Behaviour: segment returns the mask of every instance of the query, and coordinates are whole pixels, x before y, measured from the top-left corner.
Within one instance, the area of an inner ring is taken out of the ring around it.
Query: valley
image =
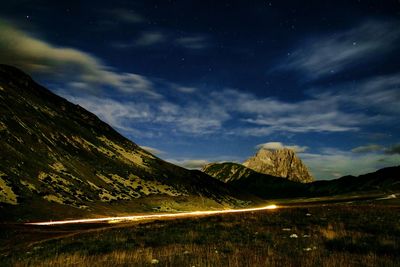
[[[6,225],[7,232],[2,232],[0,239],[4,245],[0,253],[0,259],[3,264],[15,266],[48,266],[60,265],[99,266],[103,265],[136,266],[261,266],[339,266],[347,265],[378,266],[395,266],[399,259],[400,236],[399,227],[400,201],[396,198],[391,198],[378,200],[379,196],[347,197],[337,198],[324,198],[311,200],[286,200],[279,204],[277,209],[272,209],[246,212],[182,218],[168,218],[164,220],[155,220],[115,223],[99,223],[44,226],[22,225]]]
[[[120,134],[92,113],[58,96],[35,82],[26,74],[12,66],[0,65],[0,229],[0,266],[238,266],[386,266],[395,266],[400,259],[397,252],[400,247],[400,200],[399,166],[389,167],[358,176],[347,176],[325,181],[315,180],[295,151],[285,148],[272,150],[263,148],[243,163],[221,162],[205,164],[201,171],[182,168],[161,159]]]
[[[311,267],[400,267],[400,0],[292,1],[173,0],[97,1],[3,0],[0,9],[0,267]]]

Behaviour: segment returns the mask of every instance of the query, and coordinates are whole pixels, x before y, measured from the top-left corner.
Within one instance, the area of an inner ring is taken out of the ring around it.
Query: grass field
[[[400,204],[398,199],[392,200],[332,203],[299,207],[290,207],[265,211],[160,221],[119,224],[106,224],[72,225],[39,227],[15,225],[6,225],[0,236],[2,244],[0,263],[3,266],[225,266],[400,266]]]

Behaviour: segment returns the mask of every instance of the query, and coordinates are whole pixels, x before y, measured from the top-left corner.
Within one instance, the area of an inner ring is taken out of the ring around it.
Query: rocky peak
[[[314,180],[307,168],[301,160],[302,159],[298,158],[294,151],[286,148],[274,150],[269,150],[262,148],[255,155],[244,162],[243,165],[258,172],[274,176],[282,177],[292,181],[307,183]]]

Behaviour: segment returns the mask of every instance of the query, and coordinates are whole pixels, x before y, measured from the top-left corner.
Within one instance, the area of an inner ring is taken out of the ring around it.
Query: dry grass
[[[81,234],[28,246],[21,252],[9,251],[9,255],[0,259],[1,264],[8,266],[398,266],[400,259],[398,252],[400,248],[400,208],[391,206],[359,205],[332,205],[322,207],[296,208],[278,210],[188,219],[149,222],[136,225],[124,225],[104,230]]]

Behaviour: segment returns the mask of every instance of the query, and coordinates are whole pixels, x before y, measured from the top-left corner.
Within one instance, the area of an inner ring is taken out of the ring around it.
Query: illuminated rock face
[[[284,149],[273,150],[261,149],[255,155],[244,162],[243,165],[253,170],[261,173],[270,175],[278,177],[287,178],[288,180],[305,183],[311,182],[314,180],[307,168],[302,161],[298,158],[293,150],[288,149],[284,148]]]

